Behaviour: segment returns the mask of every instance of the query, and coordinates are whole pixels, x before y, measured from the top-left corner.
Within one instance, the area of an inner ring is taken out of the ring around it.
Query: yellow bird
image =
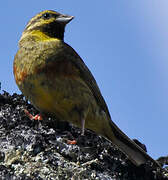
[[[136,166],[146,163],[148,161],[152,161],[154,165],[159,166],[159,164],[154,160],[135,143],[126,136],[114,123],[111,118],[107,105],[93,76],[88,68],[80,57],[73,48],[64,42],[64,32],[66,24],[70,22],[73,18],[73,16],[64,15],[54,11],[46,10],[38,14],[29,21],[23,33],[19,42],[19,49],[15,57],[13,69],[16,82],[19,88],[28,100],[42,113],[56,117],[63,121],[67,121],[81,128],[84,136],[84,128],[90,129],[107,138],[122,150]]]

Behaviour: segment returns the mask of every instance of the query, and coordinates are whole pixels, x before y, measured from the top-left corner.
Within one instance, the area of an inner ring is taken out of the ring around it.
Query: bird
[[[71,46],[64,42],[64,34],[66,25],[75,17],[63,14],[62,14],[52,10],[44,10],[33,17],[27,24],[23,32],[19,41],[19,48],[14,58],[13,71],[16,83],[21,91],[31,104],[43,114],[49,115],[57,118],[60,120],[69,122],[81,128],[81,134],[84,135],[85,128],[89,129],[106,138],[118,147],[123,152],[127,155],[130,160],[135,166],[139,166],[148,162],[148,161],[152,162],[155,166],[159,167],[159,163],[151,157],[139,146],[120,130],[114,122],[113,122],[106,103],[103,97],[95,79],[90,71],[82,59],[78,54]]]

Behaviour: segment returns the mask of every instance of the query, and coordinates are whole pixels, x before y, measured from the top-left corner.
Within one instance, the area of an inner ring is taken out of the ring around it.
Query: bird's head
[[[56,38],[62,40],[64,39],[64,33],[66,24],[70,22],[74,17],[73,16],[65,15],[59,13],[51,10],[46,10],[39,13],[30,20],[27,25],[22,35],[22,37],[21,39],[27,35],[34,34],[41,36],[42,38],[47,38],[45,37],[51,38]],[[43,35],[44,37],[42,37]]]

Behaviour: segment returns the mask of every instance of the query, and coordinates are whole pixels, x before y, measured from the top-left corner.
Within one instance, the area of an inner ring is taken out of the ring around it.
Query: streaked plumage
[[[73,17],[60,14],[54,11],[47,10],[38,14],[30,20],[23,33],[19,45],[19,49],[15,57],[14,64],[14,74],[17,85],[26,97],[38,110],[46,114],[53,115],[61,120],[68,121],[82,128],[82,132],[84,132],[84,127],[90,129],[107,138],[119,147],[122,151],[126,153],[131,161],[137,166],[147,162],[149,160],[153,162],[156,166],[160,166],[137,145],[131,140],[112,122],[108,108],[102,96],[98,86],[93,76],[83,61],[73,48],[64,42],[64,30],[67,23],[73,19]]]

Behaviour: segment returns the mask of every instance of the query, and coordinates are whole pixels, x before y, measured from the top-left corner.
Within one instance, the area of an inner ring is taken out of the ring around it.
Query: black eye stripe
[[[56,18],[61,15],[58,13],[54,13],[56,12],[52,13],[54,12],[46,12],[40,15],[41,16],[33,17],[29,23],[27,25],[25,29],[25,31],[38,22],[40,22],[40,19],[42,19],[46,20],[52,18]]]

